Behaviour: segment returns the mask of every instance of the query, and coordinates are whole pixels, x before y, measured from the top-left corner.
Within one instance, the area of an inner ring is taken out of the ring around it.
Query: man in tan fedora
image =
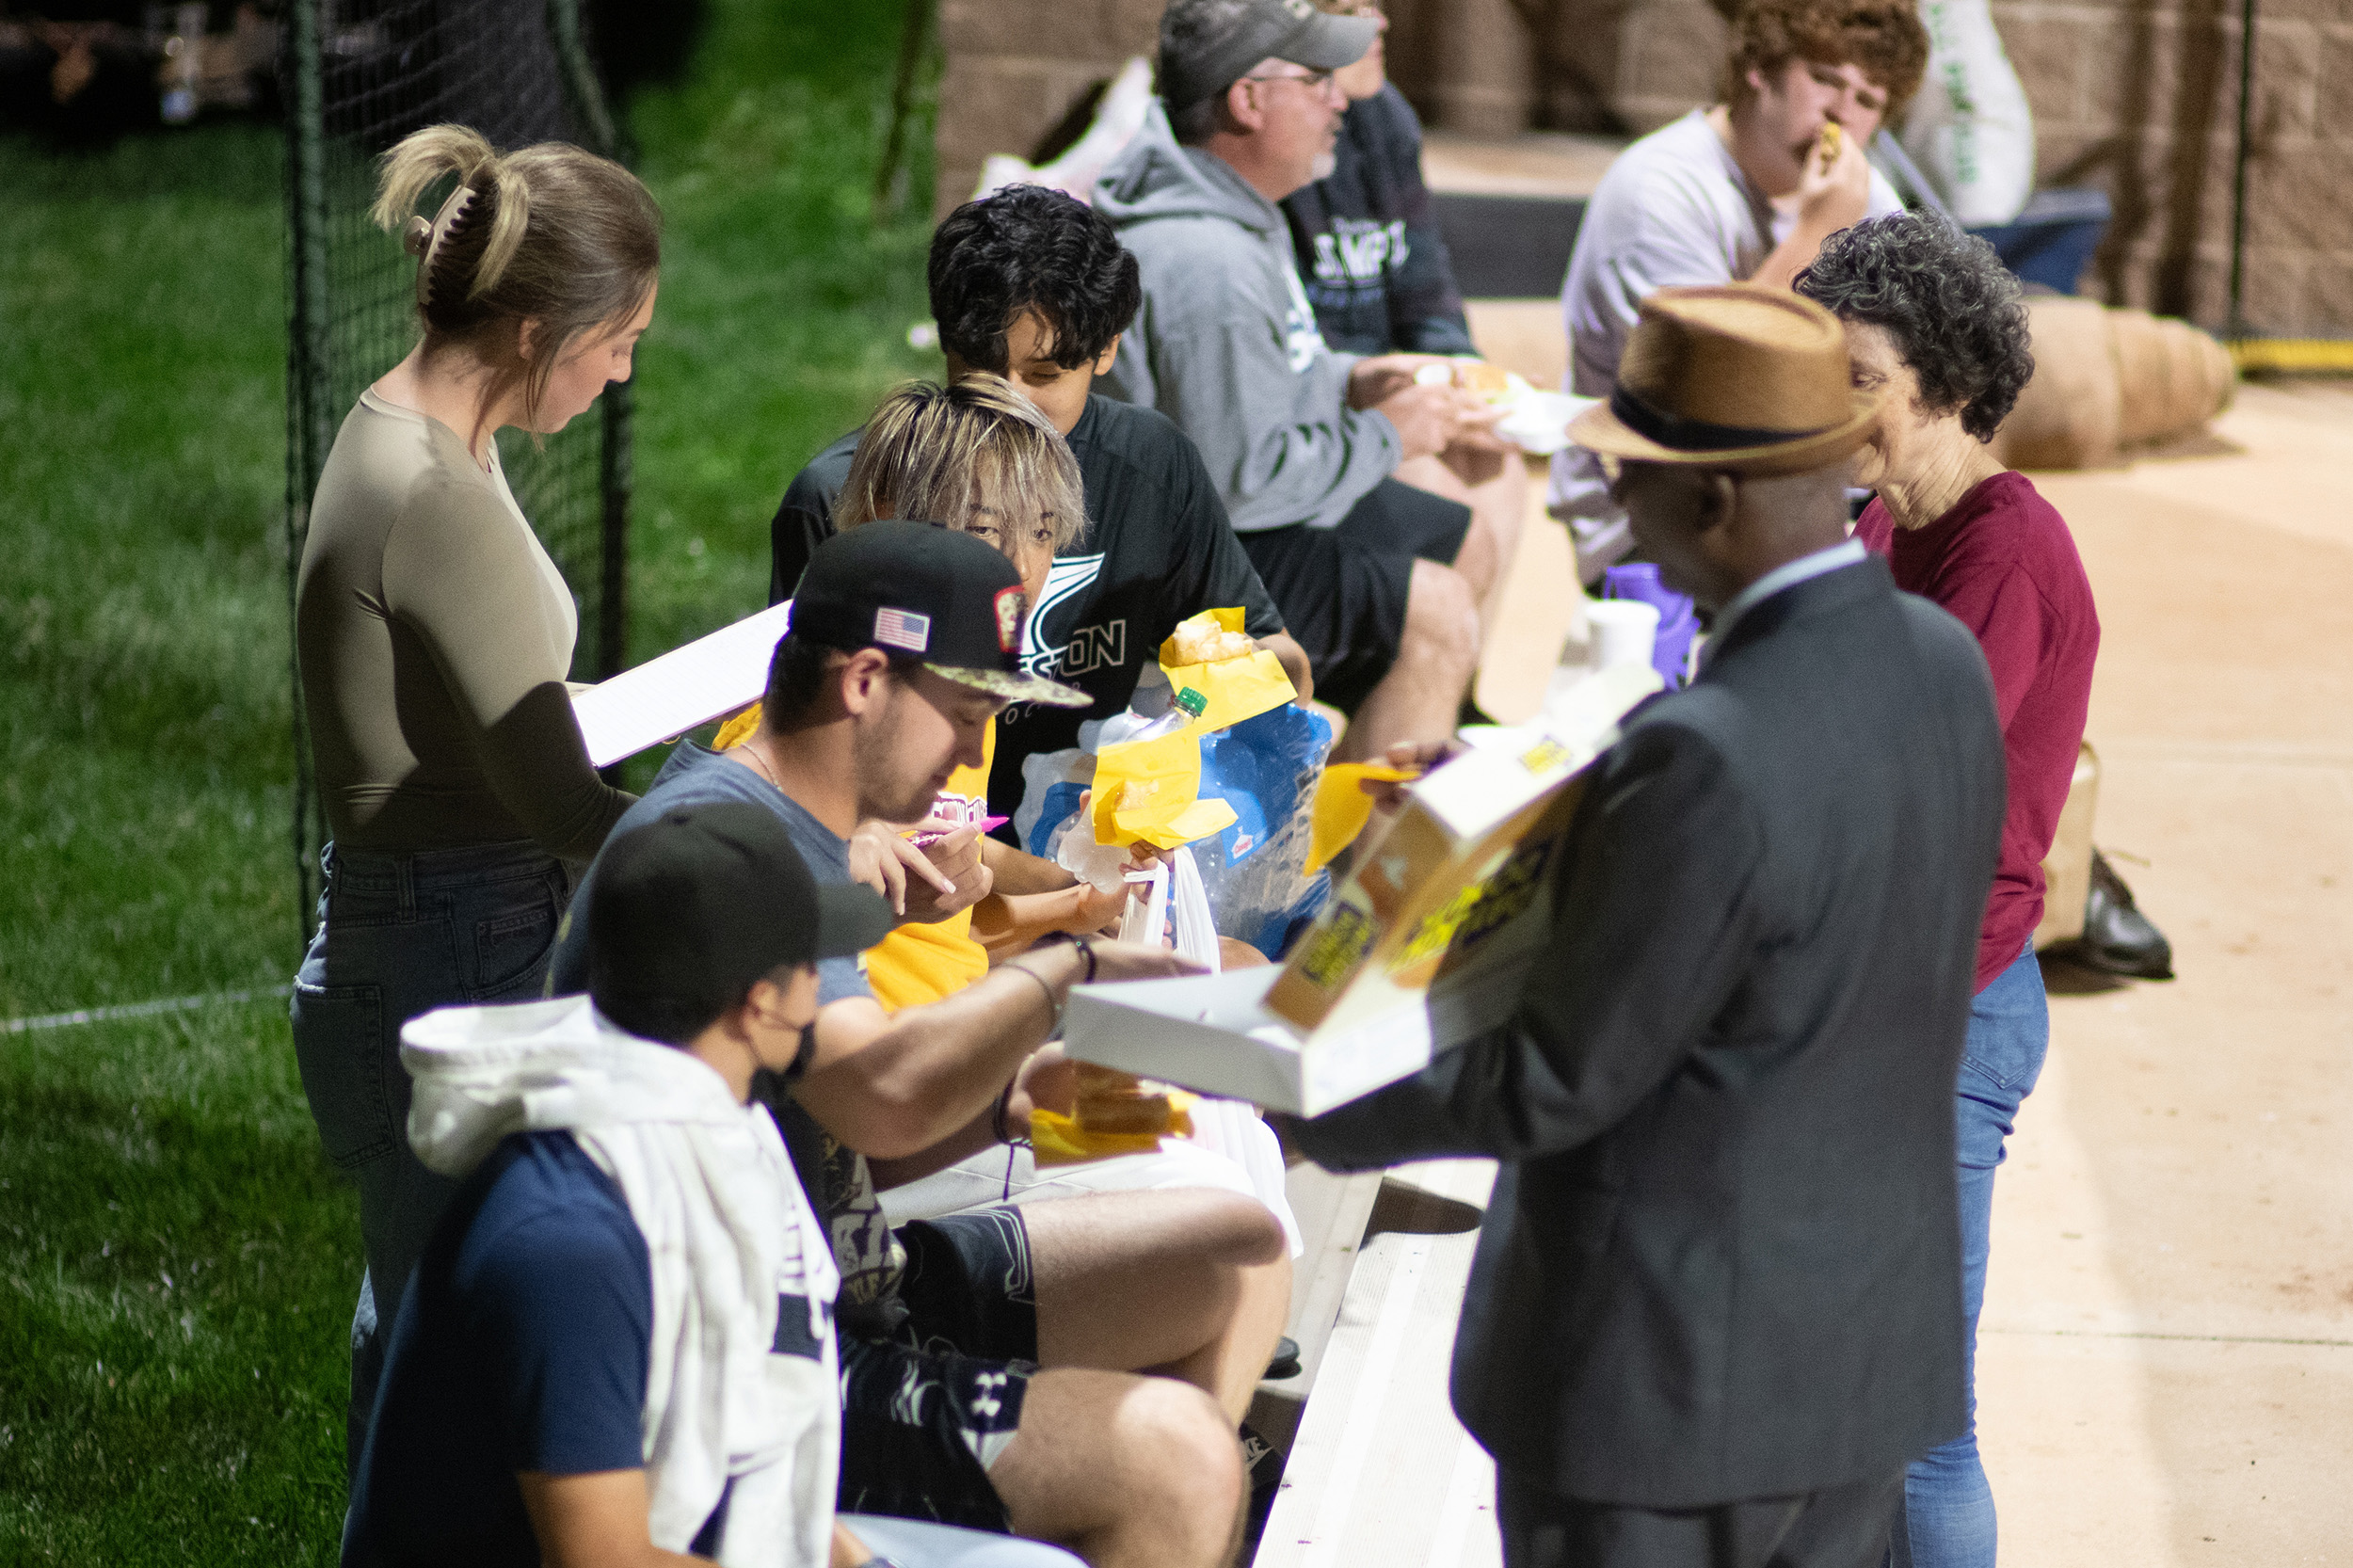
[[[1951,1097],[2003,812],[2003,750],[1987,674],[1968,632],[1846,541],[1843,469],[1876,420],[1872,398],[1849,392],[1841,328],[1827,311],[1782,291],[1737,285],[1663,291],[1643,302],[1615,397],[1571,427],[1575,438],[1611,459],[1639,539],[1671,582],[1717,613],[1715,641],[1695,682],[1638,711],[1589,785],[1552,887],[1553,929],[1509,1023],[1443,1056],[1418,1077],[1294,1128],[1306,1153],[1340,1170],[1455,1154],[1502,1160],[1464,1312],[1451,1384],[1457,1413],[1499,1464],[1499,1512],[1508,1562],[1683,1568],[1878,1568],[1908,1461],[1960,1430],[1963,1417]]]

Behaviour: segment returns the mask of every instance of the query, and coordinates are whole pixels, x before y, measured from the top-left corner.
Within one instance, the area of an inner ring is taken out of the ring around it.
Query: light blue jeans
[[[352,1326],[353,1382],[347,1415],[347,1465],[357,1465],[400,1294],[455,1183],[424,1169],[409,1146],[406,1129],[412,1085],[399,1060],[400,1026],[435,1007],[537,998],[574,881],[564,865],[528,841],[402,855],[325,849],[318,927],[292,989],[293,1036],[302,1083],[328,1160],[356,1179],[366,1262]]]
[[[1996,1508],[1978,1453],[1975,1427],[1974,1358],[1990,1248],[1990,1224],[1994,1177],[2020,1106],[2032,1090],[2043,1064],[2049,1039],[2048,1009],[2039,964],[2031,946],[1993,981],[1973,1000],[1957,1095],[1957,1143],[1964,1320],[1964,1375],[1967,1382],[1969,1424],[1961,1435],[1930,1450],[1911,1465],[1891,1542],[1896,1568],[1994,1568],[1997,1543]]]

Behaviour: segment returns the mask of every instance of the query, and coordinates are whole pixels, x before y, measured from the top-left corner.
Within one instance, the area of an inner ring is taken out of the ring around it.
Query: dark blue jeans
[[[1995,1174],[2020,1106],[2032,1090],[2043,1064],[2049,1039],[2048,1009],[2039,964],[2030,947],[1974,1000],[1957,1093],[1957,1146],[1965,1330],[1964,1368],[1968,1382],[1970,1424],[1961,1435],[1931,1450],[1909,1467],[1902,1508],[1893,1532],[1892,1556],[1897,1568],[1994,1568],[1997,1538],[1995,1504],[1980,1460],[1975,1432],[1974,1357],[1989,1256],[1991,1210]]]
[[[574,881],[565,865],[527,841],[405,855],[326,849],[318,927],[292,990],[293,1036],[303,1086],[329,1160],[357,1181],[366,1263],[352,1327],[353,1377],[347,1418],[347,1464],[357,1464],[400,1293],[455,1183],[424,1168],[406,1136],[411,1084],[398,1056],[402,1024],[439,1006],[537,998]]]

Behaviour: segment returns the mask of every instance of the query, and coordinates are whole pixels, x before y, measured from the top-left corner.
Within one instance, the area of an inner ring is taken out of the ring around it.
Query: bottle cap
[[[1184,710],[1188,713],[1197,718],[1206,711],[1207,699],[1206,695],[1194,688],[1187,687],[1180,691],[1176,698],[1176,706]]]

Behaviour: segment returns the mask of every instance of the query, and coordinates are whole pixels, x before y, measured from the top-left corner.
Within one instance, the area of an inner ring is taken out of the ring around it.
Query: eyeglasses
[[[1313,94],[1321,95],[1328,93],[1334,85],[1335,73],[1329,70],[1297,74],[1259,75],[1246,76],[1240,79],[1246,82],[1292,83],[1304,86]]]

